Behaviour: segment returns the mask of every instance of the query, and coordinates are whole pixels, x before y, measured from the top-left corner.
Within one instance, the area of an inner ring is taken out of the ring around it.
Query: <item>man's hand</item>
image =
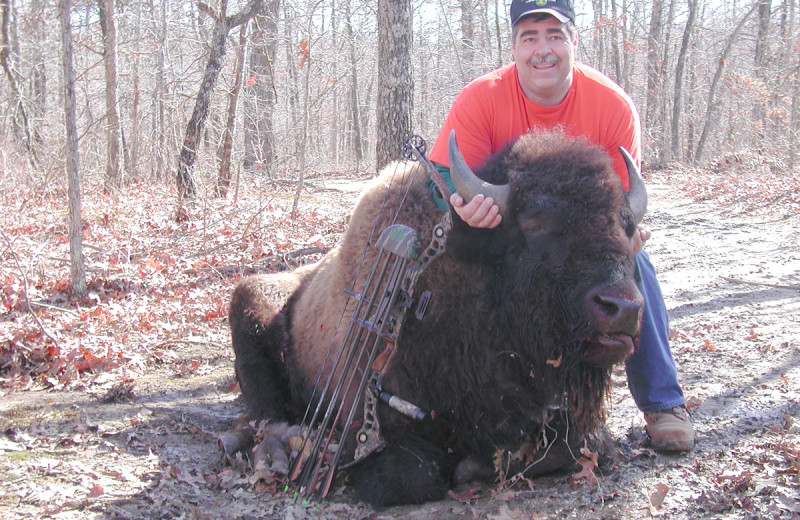
[[[453,193],[450,198],[450,203],[456,212],[463,221],[472,227],[481,228],[492,228],[496,227],[500,224],[502,217],[499,213],[499,207],[495,205],[492,198],[486,198],[481,194],[476,195],[470,202],[465,204],[464,200],[458,193]]]
[[[642,250],[647,240],[649,240],[652,234],[648,229],[641,227],[637,227],[632,238],[633,249],[635,254]]]

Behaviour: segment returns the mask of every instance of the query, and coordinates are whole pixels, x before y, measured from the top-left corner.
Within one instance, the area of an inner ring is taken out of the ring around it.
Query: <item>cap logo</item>
[[[537,0],[534,2],[536,6],[541,7],[546,6],[548,2],[548,0]]]

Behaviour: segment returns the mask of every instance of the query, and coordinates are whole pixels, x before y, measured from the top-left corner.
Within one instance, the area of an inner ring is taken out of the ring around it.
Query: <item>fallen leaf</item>
[[[711,351],[717,351],[716,347],[712,345],[708,339],[707,338],[701,348],[704,350]]]
[[[655,490],[647,494],[649,505],[650,513],[653,517],[661,514],[660,510],[662,509],[664,499],[670,488],[663,483],[658,482]]]
[[[570,479],[573,487],[577,487],[584,480],[591,485],[597,484],[597,479],[594,473],[594,470],[597,466],[597,454],[592,452],[588,447],[588,443],[584,440],[584,446],[581,450],[582,457],[578,459],[577,463],[581,466],[581,470],[577,473],[571,475]]]
[[[477,487],[475,488],[466,489],[462,491],[457,493],[452,490],[448,491],[448,496],[457,501],[463,503],[468,504],[478,499],[480,494],[480,488]]]
[[[685,404],[688,410],[689,409],[690,410],[698,407],[702,404],[702,400],[695,396],[692,396],[687,399]]]
[[[92,498],[100,496],[104,494],[104,489],[99,485],[95,484],[91,489],[88,494],[88,498]]]

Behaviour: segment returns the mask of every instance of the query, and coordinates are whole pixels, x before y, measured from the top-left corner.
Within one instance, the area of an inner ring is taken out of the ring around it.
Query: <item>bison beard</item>
[[[396,355],[384,379],[382,388],[431,412],[428,419],[414,423],[382,404],[378,411],[386,447],[348,469],[348,480],[361,498],[376,506],[440,499],[452,484],[493,474],[496,453],[506,454],[515,472],[525,469],[528,476],[573,466],[578,447],[601,426],[610,369],[633,352],[643,300],[635,285],[631,238],[636,225],[608,156],[600,149],[557,132],[528,135],[489,160],[479,175],[490,183],[510,185],[508,208],[500,226],[492,230],[471,228],[455,217],[445,253],[430,264],[416,283],[415,296],[427,290],[434,294],[422,321],[410,316],[401,329]],[[316,264],[287,273],[251,277],[240,282],[231,299],[230,314],[236,373],[251,417],[296,423],[301,419],[330,345],[338,343],[343,332],[337,324],[345,309],[345,292],[368,269],[357,269],[376,219],[380,231],[397,212],[397,221],[415,229],[420,237],[428,237],[442,215],[429,196],[419,165],[410,164],[392,177],[391,168],[362,195],[340,244]],[[364,265],[373,263],[369,252]]]

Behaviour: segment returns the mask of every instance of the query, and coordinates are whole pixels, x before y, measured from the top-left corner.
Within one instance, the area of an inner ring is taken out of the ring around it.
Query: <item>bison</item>
[[[643,300],[637,288],[631,237],[644,211],[645,190],[638,171],[628,157],[631,189],[627,196],[603,149],[556,131],[528,134],[487,161],[474,178],[450,137],[451,166],[455,184],[466,200],[476,191],[494,190],[504,216],[499,228],[472,229],[454,215],[444,253],[430,263],[417,280],[413,298],[428,292],[431,296],[421,320],[410,313],[400,331],[393,360],[383,377],[382,389],[426,411],[423,420],[412,420],[382,402],[377,407],[384,446],[345,470],[347,481],[360,498],[376,507],[440,499],[455,484],[504,472],[524,470],[526,477],[573,466],[580,446],[602,426],[611,367],[630,356],[638,339]],[[410,162],[391,166],[362,194],[340,243],[316,263],[285,273],[252,276],[241,281],[232,294],[229,316],[237,376],[250,417],[283,426],[270,430],[278,437],[303,417],[308,402],[320,397],[313,389],[324,373],[329,349],[345,332],[339,324],[356,300],[345,295],[365,275],[376,252],[366,245],[392,220],[410,227],[425,241],[443,215],[427,189],[422,165]],[[361,398],[352,392],[339,397],[344,401]]]

